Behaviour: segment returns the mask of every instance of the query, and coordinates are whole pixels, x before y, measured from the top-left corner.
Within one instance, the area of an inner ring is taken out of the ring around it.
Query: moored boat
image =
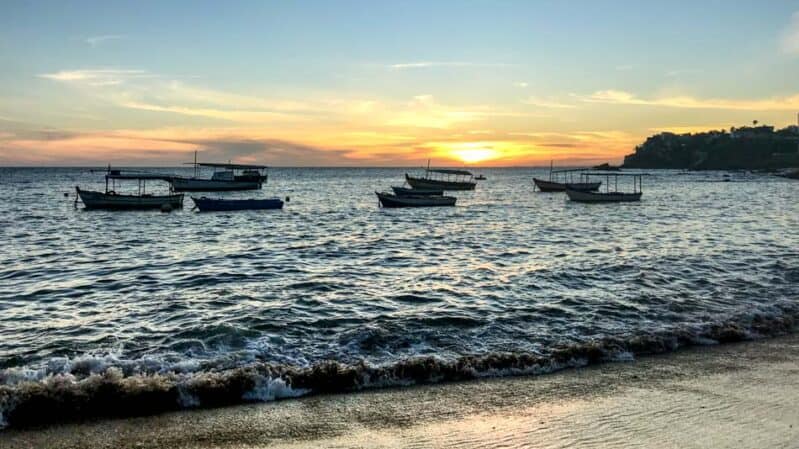
[[[392,189],[397,196],[411,196],[415,195],[428,196],[443,196],[443,190],[439,190],[419,189],[402,187],[392,186]]]
[[[631,202],[640,201],[642,194],[642,177],[645,175],[640,173],[598,172],[586,172],[583,176],[602,176],[606,177],[606,192],[577,190],[567,187],[565,191],[571,201],[589,203],[626,202]],[[623,192],[618,189],[619,184],[618,181],[619,177],[627,177],[632,177],[633,181],[633,187],[631,192]],[[614,181],[614,189],[611,191],[611,176]]]
[[[542,192],[563,192],[568,189],[580,191],[597,191],[601,185],[601,181],[595,182],[587,182],[565,183],[544,180],[537,178],[532,178],[537,188]]]
[[[382,207],[389,208],[414,207],[427,207],[450,206],[454,206],[457,200],[455,197],[447,196],[425,195],[414,195],[400,196],[385,192],[375,192]]]
[[[170,182],[174,191],[181,192],[230,191],[255,190],[259,190],[267,180],[267,175],[261,171],[267,168],[259,165],[227,164],[198,163],[198,166],[213,167],[223,170],[218,170],[213,173],[210,179],[206,178],[192,177],[174,177],[170,178]]]
[[[582,202],[625,202],[640,201],[643,192],[628,193],[626,192],[592,192],[575,190],[567,188],[565,191],[571,201]]]
[[[127,210],[144,209],[154,209],[171,210],[183,208],[183,195],[171,193],[158,195],[148,194],[146,190],[146,181],[151,180],[169,181],[169,176],[156,173],[134,172],[123,172],[119,170],[112,170],[110,165],[105,176],[105,192],[85,190],[76,185],[77,195],[87,209]],[[116,182],[124,180],[138,181],[138,188],[135,194],[116,193]]]
[[[173,190],[177,192],[235,191],[252,190],[259,190],[267,181],[268,176],[265,171],[269,167],[262,165],[223,163],[197,163],[195,154],[195,161],[189,164],[194,165],[195,172],[193,177],[174,176],[169,179]],[[198,175],[198,171],[202,166],[215,169],[210,178],[203,178]]]
[[[201,212],[212,211],[229,211],[252,210],[259,210],[282,209],[284,204],[282,200],[278,198],[254,199],[236,199],[208,198],[204,197],[198,198],[193,197],[191,198],[195,205]]]
[[[575,169],[554,170],[551,163],[548,180],[533,177],[534,185],[542,192],[564,192],[567,188],[579,191],[594,191],[599,189],[602,181],[590,182],[585,173],[586,170],[581,168]],[[575,183],[575,174],[580,175]]]
[[[159,195],[144,194],[140,195],[126,194],[118,194],[112,191],[103,192],[83,190],[76,186],[77,194],[84,205],[86,209],[130,210],[133,209],[163,209],[167,207],[174,209],[178,209],[182,208],[183,202],[183,194]]]
[[[465,170],[449,169],[430,169],[428,161],[428,167],[425,171],[423,176],[419,177],[411,176],[406,173],[405,175],[407,183],[414,189],[431,190],[458,191],[463,190],[474,190],[476,185],[474,178],[471,172]]]

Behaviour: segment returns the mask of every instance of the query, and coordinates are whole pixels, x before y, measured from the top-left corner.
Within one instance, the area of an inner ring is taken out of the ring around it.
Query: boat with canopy
[[[581,191],[595,191],[599,189],[602,181],[592,182],[585,175],[586,169],[582,168],[572,169],[553,170],[551,165],[548,180],[537,178],[533,178],[536,187],[542,192],[564,192],[568,188]],[[578,175],[577,179],[575,181],[575,175]]]
[[[153,180],[170,182],[171,176],[154,173],[114,170],[109,167],[105,176],[105,192],[85,190],[76,185],[77,195],[87,209],[127,210],[138,209],[155,209],[170,210],[183,208],[183,194],[176,194],[171,192],[167,194],[152,194],[146,192],[146,183]],[[138,186],[135,194],[118,193],[116,190],[118,181],[136,181]]]
[[[474,190],[476,185],[473,174],[467,170],[451,169],[431,169],[428,161],[428,166],[425,170],[424,175],[420,177],[416,177],[405,174],[407,182],[413,189],[454,191],[457,190]]]
[[[187,164],[194,165],[194,176],[190,177],[174,176],[169,181],[174,192],[233,191],[252,190],[259,190],[267,181],[268,176],[266,172],[267,166],[251,164],[221,163],[203,163],[197,162],[195,152],[195,161]],[[198,175],[201,168],[212,168],[213,172],[210,178],[205,178]]]
[[[587,172],[583,175],[587,177],[605,177],[605,183],[606,187],[605,192],[597,191],[585,191],[573,189],[567,186],[565,192],[571,201],[590,203],[613,202],[629,202],[640,201],[642,194],[642,178],[647,174],[639,173],[599,172]],[[633,182],[632,191],[630,192],[619,191],[619,177],[624,178],[631,178]],[[613,188],[611,191],[611,181],[613,181]]]

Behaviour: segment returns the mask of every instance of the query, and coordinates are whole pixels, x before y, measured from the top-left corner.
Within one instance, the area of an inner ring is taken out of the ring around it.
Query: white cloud
[[[548,108],[569,109],[576,108],[576,105],[562,102],[556,99],[550,98],[546,98],[531,96],[526,100],[522,102],[526,104],[537,107]]]
[[[514,86],[522,88],[525,88],[529,86],[530,85],[526,82],[518,82],[514,83]]]
[[[116,85],[121,84],[127,80],[134,78],[151,78],[155,75],[143,70],[100,69],[83,69],[81,70],[64,70],[53,73],[39,74],[38,77],[61,82],[86,84],[92,86],[99,86]]]
[[[105,42],[115,40],[119,40],[125,37],[121,35],[100,35],[98,36],[91,36],[85,39],[85,42],[91,46],[96,47]]]
[[[780,39],[780,46],[782,51],[787,54],[795,55],[799,55],[799,12],[795,12],[792,16],[791,21],[787,28],[783,32]]]
[[[764,99],[706,99],[687,96],[674,96],[651,99],[640,98],[631,93],[617,90],[603,90],[580,98],[583,102],[595,103],[655,106],[664,107],[694,109],[721,109],[755,111],[782,110],[799,110],[799,94],[785,97],[775,97]]]
[[[498,63],[481,63],[473,62],[451,61],[448,62],[444,61],[420,61],[418,62],[398,63],[387,66],[389,68],[398,70],[443,67],[506,67],[512,64]]]

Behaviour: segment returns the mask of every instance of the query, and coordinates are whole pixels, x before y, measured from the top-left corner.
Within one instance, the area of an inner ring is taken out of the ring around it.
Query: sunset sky
[[[93,2],[46,2],[3,0],[0,11],[0,165],[176,165],[191,159],[195,149],[205,161],[255,162],[284,166],[415,166],[432,157],[435,165],[508,166],[618,162],[646,137],[662,130],[685,132],[750,124],[754,120],[779,126],[796,123],[799,106],[799,1],[738,2],[720,1],[419,1]]]

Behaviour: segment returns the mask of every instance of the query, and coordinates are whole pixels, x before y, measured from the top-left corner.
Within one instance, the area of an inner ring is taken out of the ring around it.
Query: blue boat
[[[282,200],[278,198],[256,199],[217,199],[204,197],[198,198],[193,197],[191,198],[195,205],[201,212],[212,211],[226,211],[257,210],[282,209],[284,204]]]

